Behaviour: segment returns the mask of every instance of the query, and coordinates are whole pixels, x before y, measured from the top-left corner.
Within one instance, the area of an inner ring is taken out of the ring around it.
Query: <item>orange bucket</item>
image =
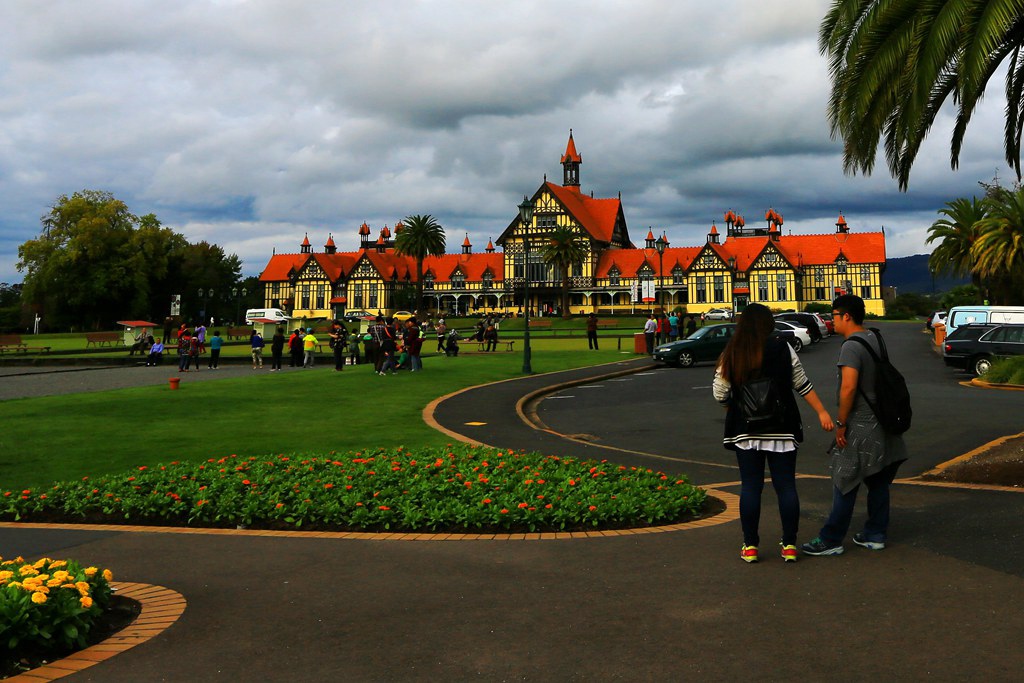
[[[176,390],[179,388],[180,378],[178,377],[169,377],[170,390]]]

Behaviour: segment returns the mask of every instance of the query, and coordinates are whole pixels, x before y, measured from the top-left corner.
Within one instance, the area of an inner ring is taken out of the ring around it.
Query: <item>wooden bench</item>
[[[605,329],[614,327],[618,327],[618,319],[598,319],[597,324],[598,329]]]
[[[496,344],[505,344],[507,352],[512,352],[514,349],[514,345],[516,340],[497,340]],[[473,340],[478,346],[478,350],[482,352],[486,349],[488,342],[486,341],[477,341]]]
[[[549,319],[531,319],[529,323],[531,329],[534,328],[552,328],[552,321]]]
[[[94,333],[86,333],[86,348],[94,344],[98,347],[107,346],[112,346],[123,339],[123,334],[119,332],[98,332]]]
[[[226,329],[226,336],[230,339],[248,339],[251,335],[253,328],[246,326],[240,327],[230,327]]]
[[[4,353],[8,351],[28,353],[30,351],[48,352],[51,347],[35,346],[29,346],[24,342],[19,334],[5,334],[0,336],[0,353]]]

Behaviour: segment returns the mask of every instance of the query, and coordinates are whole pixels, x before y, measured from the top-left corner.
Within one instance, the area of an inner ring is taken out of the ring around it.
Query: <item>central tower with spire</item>
[[[576,149],[573,137],[571,128],[565,153],[561,156],[561,163],[563,166],[563,187],[574,187],[578,190],[580,185],[579,176],[579,168],[582,160]]]

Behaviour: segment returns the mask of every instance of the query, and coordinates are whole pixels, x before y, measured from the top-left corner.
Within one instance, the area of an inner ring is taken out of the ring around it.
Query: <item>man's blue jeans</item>
[[[880,471],[865,478],[864,482],[868,489],[867,499],[868,517],[863,530],[866,540],[885,543],[890,517],[890,486],[902,461],[890,465]],[[842,494],[837,487],[833,487],[833,503],[830,515],[818,536],[825,542],[831,545],[838,545],[842,543],[849,529],[854,511],[859,488],[859,484],[846,494]]]
[[[763,451],[737,449],[736,454],[741,476],[740,515],[745,545],[759,546],[759,535],[758,531],[766,460],[771,476],[772,483],[776,493],[782,526],[782,542],[786,545],[794,545],[797,537],[800,509],[795,477],[797,451],[779,453]]]

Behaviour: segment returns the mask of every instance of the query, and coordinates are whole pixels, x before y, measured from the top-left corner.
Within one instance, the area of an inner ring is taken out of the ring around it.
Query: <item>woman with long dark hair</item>
[[[803,440],[801,420],[794,392],[802,396],[816,413],[822,429],[832,432],[834,424],[808,379],[797,356],[786,341],[774,335],[774,319],[768,307],[754,303],[747,306],[739,318],[732,337],[719,360],[713,385],[714,398],[728,408],[723,441],[725,448],[736,451],[741,478],[740,509],[741,524],[744,538],[740,558],[747,562],[758,562],[758,532],[765,467],[767,463],[777,497],[782,526],[782,559],[787,562],[795,562],[797,558],[796,540],[800,511],[795,479],[797,444]]]

